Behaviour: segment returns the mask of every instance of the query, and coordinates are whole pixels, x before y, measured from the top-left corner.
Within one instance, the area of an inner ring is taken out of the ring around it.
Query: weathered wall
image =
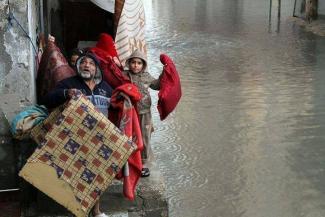
[[[19,152],[15,151],[14,147],[16,142],[11,139],[11,135],[9,131],[8,120],[10,123],[12,116],[26,106],[35,103],[35,53],[32,45],[28,38],[16,21],[12,19],[10,24],[7,19],[9,15],[8,0],[0,0],[0,103],[0,189],[16,187],[17,159]],[[34,0],[16,0],[10,2],[10,10],[30,37],[35,45],[38,32],[39,14],[38,15],[39,8],[38,1]]]

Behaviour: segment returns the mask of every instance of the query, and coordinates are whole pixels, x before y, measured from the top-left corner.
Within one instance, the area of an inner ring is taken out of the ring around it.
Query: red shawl
[[[49,42],[41,58],[36,80],[38,100],[39,100],[56,86],[58,82],[64,79],[75,75],[75,71],[69,66],[67,61],[63,55],[58,47],[53,42]]]
[[[101,68],[103,71],[103,79],[110,85],[114,88],[118,87],[122,84],[129,83],[129,79],[125,76],[124,76],[122,72],[122,68],[118,67],[114,61],[113,62],[113,58],[114,58],[119,61],[118,59],[118,55],[115,46],[115,44],[111,36],[105,33],[101,33],[98,41],[95,47],[91,48],[90,49],[91,52],[95,54],[98,59],[100,60],[100,64]]]
[[[160,119],[163,120],[172,112],[178,103],[180,99],[182,94],[181,91],[181,87],[179,75],[173,62],[167,55],[163,54],[160,55],[160,60],[161,62],[164,66],[162,75],[160,79],[160,90],[158,94],[159,100],[158,98],[158,103],[157,107],[160,115]]]
[[[111,98],[111,106],[109,114],[109,118],[115,125],[119,127],[124,134],[130,137],[137,146],[137,150],[130,156],[127,163],[122,170],[117,176],[118,180],[123,178],[123,192],[126,197],[131,200],[134,200],[135,196],[135,189],[138,181],[141,175],[142,166],[141,153],[143,149],[143,144],[140,126],[136,109],[133,105],[136,105],[136,102],[140,100],[141,96],[136,86],[132,84],[124,84],[115,89]]]

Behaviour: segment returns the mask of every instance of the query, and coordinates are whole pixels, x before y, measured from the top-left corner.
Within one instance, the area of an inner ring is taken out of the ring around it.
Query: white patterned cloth
[[[147,56],[147,48],[145,40],[145,15],[142,0],[125,0],[117,28],[116,39],[115,37],[116,48],[121,62],[124,67],[126,58],[130,56],[133,51],[137,49],[141,51]]]

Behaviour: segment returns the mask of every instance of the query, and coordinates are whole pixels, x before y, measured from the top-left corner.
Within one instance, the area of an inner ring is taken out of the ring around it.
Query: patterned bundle
[[[91,102],[83,96],[79,96],[72,99],[65,105],[53,111],[47,119],[41,124],[35,127],[32,131],[32,136],[38,144],[38,148],[28,160],[20,173],[22,177],[62,205],[68,209],[74,214],[79,217],[87,216],[89,212],[99,197],[107,188],[129,157],[136,149],[136,145],[106,118],[101,112],[97,111]]]

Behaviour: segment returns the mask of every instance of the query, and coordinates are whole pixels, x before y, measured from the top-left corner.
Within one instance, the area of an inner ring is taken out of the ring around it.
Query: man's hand
[[[55,37],[49,34],[48,37],[48,42],[53,42],[54,44],[55,40]]]
[[[77,89],[67,89],[65,93],[66,94],[66,98],[70,99],[71,98],[75,95],[78,95],[76,94],[81,93],[81,91]]]
[[[115,64],[119,67],[123,66],[122,65],[117,57],[113,57],[113,60]]]

